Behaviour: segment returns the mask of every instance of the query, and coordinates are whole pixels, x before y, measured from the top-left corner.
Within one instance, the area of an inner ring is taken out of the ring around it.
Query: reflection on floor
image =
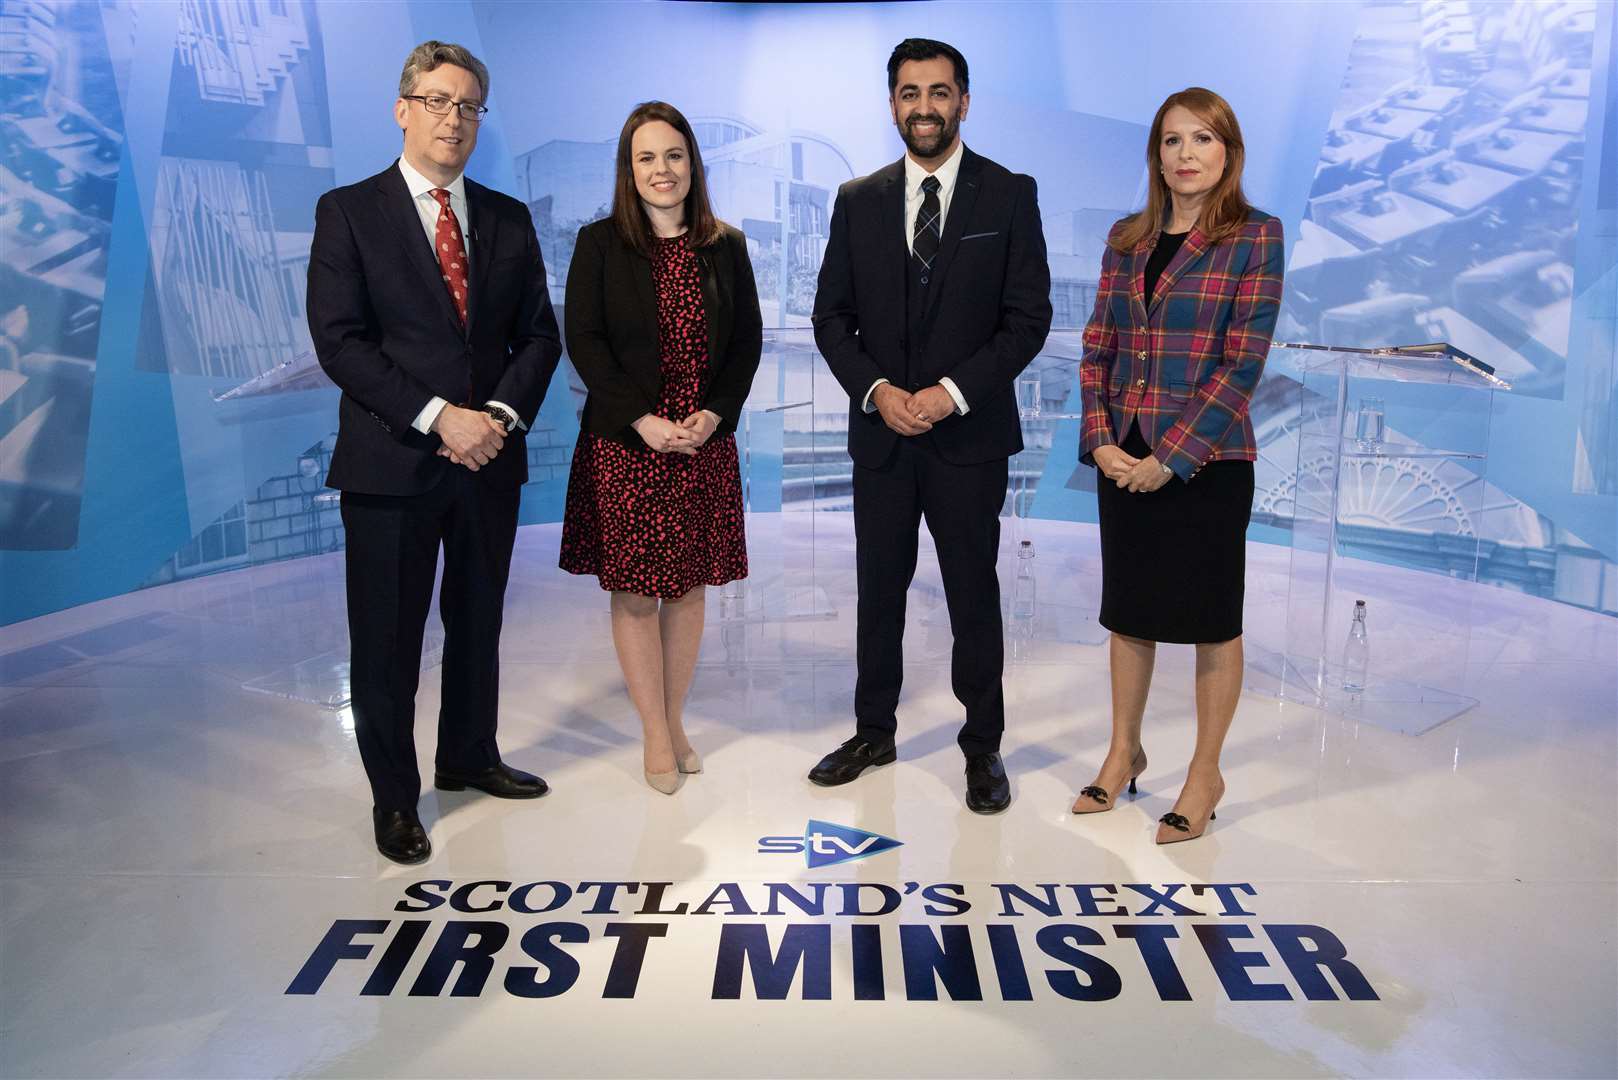
[[[306,560],[168,586],[6,628],[0,641],[0,752],[7,794],[0,854],[0,1075],[475,1075],[730,1076],[791,1075],[1614,1075],[1614,1036],[1618,621],[1497,590],[1476,590],[1466,691],[1482,704],[1419,738],[1248,693],[1226,750],[1227,798],[1208,837],[1163,849],[1151,845],[1154,819],[1172,805],[1193,736],[1190,649],[1163,648],[1145,735],[1152,761],[1137,798],[1098,818],[1067,813],[1105,751],[1108,709],[1104,637],[1094,625],[1097,558],[1093,527],[1036,523],[1041,613],[1017,628],[1006,679],[1012,809],[989,819],[965,811],[935,560],[927,553],[911,603],[899,762],[842,789],[814,789],[802,774],[850,730],[854,598],[846,517],[793,515],[753,522],[755,581],[746,598],[711,597],[709,634],[688,721],[708,768],[670,799],[641,782],[637,726],[615,668],[600,590],[555,571],[556,526],[522,530],[504,643],[502,746],[509,761],[547,776],[555,791],[536,804],[430,791],[421,801],[436,853],[424,867],[397,868],[375,855],[349,714],[258,690],[345,646],[340,557]],[[1247,635],[1273,641],[1285,588],[1286,551],[1252,548]],[[430,770],[438,682],[429,672],[418,701],[423,769]],[[826,618],[779,621],[769,604],[821,612]]]

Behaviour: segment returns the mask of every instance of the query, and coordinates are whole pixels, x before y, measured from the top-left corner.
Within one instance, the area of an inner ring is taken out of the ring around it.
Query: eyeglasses
[[[449,98],[439,95],[422,95],[406,94],[403,98],[421,102],[428,113],[437,116],[446,116],[452,106],[457,109],[461,118],[469,122],[479,122],[488,111],[486,106],[472,102],[456,102]]]

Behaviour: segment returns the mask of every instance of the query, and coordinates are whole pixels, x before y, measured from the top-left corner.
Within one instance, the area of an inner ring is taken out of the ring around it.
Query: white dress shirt
[[[420,173],[401,155],[398,164],[422,224],[430,248],[436,251],[436,230],[441,208],[431,192],[439,186]],[[469,213],[463,173],[444,187],[449,191],[451,209],[461,226],[462,243],[470,266],[472,236],[468,227]],[[411,425],[424,434],[430,433],[433,424],[447,402],[443,397],[433,396]],[[512,416],[517,416],[516,410],[503,403],[491,400],[488,404],[499,406]],[[518,426],[524,430],[528,430],[519,417]],[[470,275],[468,275],[468,293],[470,297]]]
[[[907,154],[904,158],[905,184],[905,198],[902,225],[907,252],[914,254],[914,224],[925,197],[921,187],[923,181],[929,174],[939,181],[938,197],[940,209],[938,229],[942,236],[964,151],[964,142],[958,142],[956,148],[949,158],[930,173]],[[968,410],[968,405],[954,382],[946,376],[938,380],[954,400],[957,413],[964,415]],[[890,381],[883,377],[872,384],[865,397],[863,411],[869,413],[876,409],[871,399],[876,387]]]

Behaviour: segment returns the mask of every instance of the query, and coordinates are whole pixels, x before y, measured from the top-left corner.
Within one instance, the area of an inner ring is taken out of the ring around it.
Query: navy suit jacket
[[[1051,324],[1050,279],[1034,179],[1012,172],[966,148],[962,158],[928,292],[927,308],[917,323],[922,341],[911,342],[907,303],[908,252],[904,239],[904,160],[842,185],[836,200],[812,316],[817,345],[834,375],[850,397],[848,449],[856,464],[874,468],[886,462],[900,436],[887,427],[877,412],[863,412],[864,398],[879,377],[912,392],[951,378],[965,399],[969,412],[944,418],[927,434],[943,459],[959,465],[1005,459],[1023,448],[1014,390],[1015,378],[1041,350]]]
[[[327,483],[354,493],[406,496],[430,491],[455,464],[437,454],[439,436],[417,432],[412,423],[434,395],[463,406],[480,407],[492,398],[513,407],[525,424],[533,424],[562,351],[539,244],[527,208],[517,200],[466,179],[472,266],[468,321],[463,331],[445,288],[440,268],[397,163],[376,176],[326,193],[318,201],[308,274],[307,313],[316,356],[340,390],[339,429]],[[476,475],[487,485],[519,486],[527,481],[526,443],[520,428],[507,437],[503,450]]]

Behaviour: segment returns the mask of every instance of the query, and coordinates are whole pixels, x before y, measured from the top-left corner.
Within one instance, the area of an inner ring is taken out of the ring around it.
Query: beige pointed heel
[[[680,774],[694,774],[703,772],[703,762],[699,753],[693,749],[689,754],[677,757],[677,769]]]
[[[1105,789],[1097,785],[1091,785],[1082,789],[1072,808],[1072,813],[1078,815],[1104,812],[1113,809],[1114,797]],[[1137,794],[1136,780],[1143,774],[1147,766],[1147,758],[1142,748],[1132,763],[1130,771],[1130,777],[1127,790],[1130,795]]]
[[[1185,816],[1170,811],[1160,818],[1160,823],[1173,829],[1179,834],[1156,839],[1157,844],[1162,845],[1188,841],[1200,838],[1205,832],[1208,826],[1217,816],[1216,812],[1210,812],[1208,819],[1201,826],[1193,830],[1189,821]]]
[[[667,795],[673,795],[679,787],[680,779],[680,771],[673,771],[656,773],[642,770],[647,784],[655,790]]]
[[[1221,781],[1213,803],[1209,808],[1207,817],[1194,824],[1188,816],[1172,811],[1165,814],[1159,819],[1160,826],[1156,840],[1157,845],[1163,845],[1194,840],[1201,837],[1216,818],[1216,808],[1225,793],[1225,786]]]

